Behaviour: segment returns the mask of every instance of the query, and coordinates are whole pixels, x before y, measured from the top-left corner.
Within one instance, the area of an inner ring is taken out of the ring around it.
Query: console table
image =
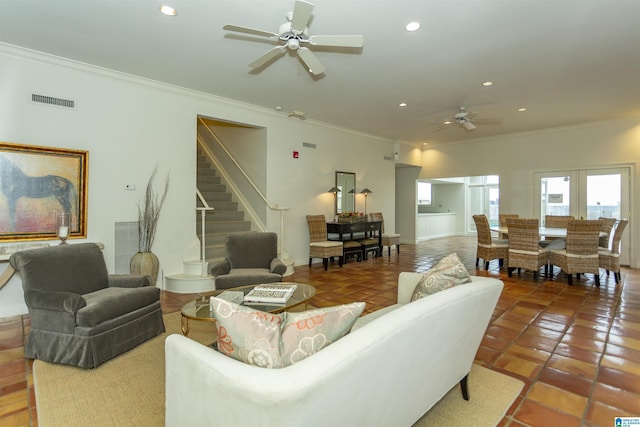
[[[369,236],[377,237],[379,246],[379,253],[382,254],[382,234],[381,230],[382,226],[382,221],[366,221],[346,223],[338,222],[327,222],[327,233],[338,234],[340,241],[349,240],[354,240],[354,233],[364,233],[366,237],[371,237]],[[328,240],[335,240],[328,237],[327,235]]]

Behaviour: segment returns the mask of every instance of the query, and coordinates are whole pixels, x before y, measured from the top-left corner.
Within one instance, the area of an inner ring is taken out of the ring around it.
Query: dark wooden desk
[[[379,243],[379,249],[378,253],[382,254],[382,232],[381,234],[382,221],[365,221],[361,222],[344,223],[338,222],[327,222],[327,234],[338,234],[338,240],[342,241],[347,240],[354,240],[354,233],[364,233],[365,237],[370,237],[377,238]],[[336,240],[330,238],[328,237],[329,240]]]

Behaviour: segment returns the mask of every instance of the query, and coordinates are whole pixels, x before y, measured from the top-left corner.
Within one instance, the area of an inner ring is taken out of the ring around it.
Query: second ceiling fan
[[[279,56],[283,55],[288,51],[295,51],[312,75],[318,75],[324,73],[326,69],[307,45],[323,47],[340,47],[359,48],[363,46],[363,35],[325,35],[309,36],[308,25],[314,7],[311,3],[301,0],[296,0],[293,11],[287,15],[287,22],[281,25],[277,33],[241,26],[228,24],[223,27],[225,30],[266,37],[283,43],[267,52],[248,65],[253,68],[260,68]]]
[[[458,112],[454,115],[452,119],[448,119],[438,126],[437,131],[448,128],[449,126],[457,124],[466,130],[471,131],[477,128],[476,124],[502,124],[502,118],[488,118],[480,119],[476,118],[479,113],[467,111],[465,106],[460,106]]]

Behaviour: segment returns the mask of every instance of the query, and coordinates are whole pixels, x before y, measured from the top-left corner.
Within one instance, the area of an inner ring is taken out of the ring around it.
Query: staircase
[[[232,194],[227,189],[201,149],[198,146],[197,157],[197,187],[208,205],[215,209],[205,214],[205,262],[207,266],[203,267],[201,260],[184,261],[183,274],[165,276],[165,289],[172,292],[181,293],[194,293],[211,291],[215,289],[214,280],[208,273],[208,267],[224,259],[226,255],[225,246],[226,237],[229,233],[251,230],[251,222],[244,219],[244,212],[238,210],[238,203],[232,200]],[[196,228],[195,233],[199,238],[201,235],[201,212],[196,211]],[[196,207],[204,207],[196,197]]]
[[[205,235],[205,259],[210,263],[219,261],[226,256],[224,245],[226,237],[229,233],[251,230],[251,222],[244,220],[244,212],[238,210],[238,204],[232,200],[232,194],[227,191],[225,184],[221,183],[221,178],[217,176],[215,171],[203,153],[198,148],[197,163],[197,187],[210,207],[214,208],[213,212],[206,214]],[[196,225],[197,223],[196,235],[201,236],[201,215],[197,212]],[[198,201],[198,207],[204,207]]]

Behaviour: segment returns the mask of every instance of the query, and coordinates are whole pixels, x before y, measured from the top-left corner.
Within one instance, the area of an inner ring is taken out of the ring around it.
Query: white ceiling
[[[99,66],[266,107],[283,106],[283,115],[292,109],[306,113],[305,117],[393,139],[437,143],[610,119],[640,117],[640,0],[317,0],[309,28],[310,35],[363,34],[364,48],[335,50],[313,48],[318,59],[327,67],[326,73],[315,78],[307,72],[297,57],[288,54],[258,71],[252,71],[248,64],[276,45],[267,39],[223,31],[222,27],[228,23],[276,32],[294,6],[294,0],[165,0],[179,12],[174,18],[159,13],[160,0],[0,0],[0,41]],[[502,124],[480,125],[473,132],[454,125],[436,132],[441,122],[456,113],[460,104],[479,114],[478,118],[502,118]],[[421,21],[421,29],[411,34],[403,26],[413,20]],[[487,79],[496,82],[492,87],[481,86]],[[526,106],[527,112],[515,111]]]

